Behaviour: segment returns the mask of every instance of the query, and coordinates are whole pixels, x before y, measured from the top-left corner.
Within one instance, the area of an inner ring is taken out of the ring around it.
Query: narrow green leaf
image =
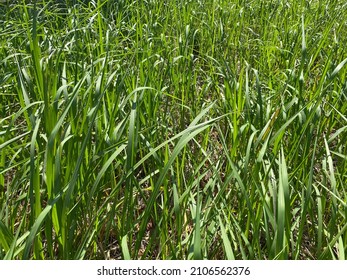
[[[227,259],[230,260],[235,260],[235,259],[231,244],[224,226],[221,218],[218,214],[218,218],[221,231],[221,235],[223,242],[224,247]]]
[[[7,253],[10,248],[10,244],[11,244],[14,238],[11,232],[10,231],[2,221],[0,219],[0,244],[4,249],[6,253]]]
[[[197,193],[197,197],[195,210],[196,210],[195,214],[194,233],[194,242],[193,246],[194,258],[196,260],[201,260],[202,258],[201,233],[200,218],[201,212],[200,197],[199,190]]]
[[[124,260],[131,260],[131,259],[128,246],[127,241],[127,235],[126,235],[122,237],[121,244],[122,251]]]

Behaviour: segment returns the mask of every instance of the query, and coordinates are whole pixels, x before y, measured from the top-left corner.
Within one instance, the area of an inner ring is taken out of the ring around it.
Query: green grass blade
[[[232,248],[229,238],[227,234],[227,232],[223,224],[223,222],[220,216],[218,216],[219,224],[221,231],[221,235],[223,242],[224,248],[226,255],[227,259],[230,260],[235,260],[235,257]]]

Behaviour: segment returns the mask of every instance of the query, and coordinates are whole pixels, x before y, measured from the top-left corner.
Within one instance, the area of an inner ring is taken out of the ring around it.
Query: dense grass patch
[[[0,259],[345,259],[347,250],[347,145],[347,48],[347,6],[344,1],[211,0],[141,1],[130,0],[108,1],[8,1],[0,4]]]

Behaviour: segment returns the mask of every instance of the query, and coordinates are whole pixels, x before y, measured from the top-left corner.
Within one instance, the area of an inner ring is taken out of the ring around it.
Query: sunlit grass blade
[[[290,221],[290,205],[289,194],[290,196],[289,188],[287,168],[283,150],[282,148],[279,160],[279,171],[278,194],[277,216],[276,227],[276,258],[287,259],[288,257],[287,253],[288,249],[289,235],[290,227],[288,226]]]
[[[223,224],[223,222],[220,216],[218,216],[219,223],[221,231],[221,236],[223,241],[224,249],[226,254],[226,258],[229,260],[235,260],[234,254],[232,248],[232,246],[230,242],[229,238],[227,234],[227,232]]]
[[[195,209],[194,218],[195,216],[194,225],[194,230],[193,249],[193,258],[196,260],[200,260],[203,258],[202,254],[202,250],[201,241],[202,243],[201,236],[201,225],[200,227],[201,219],[201,211],[200,196],[198,191],[197,195]]]
[[[247,1],[246,5],[240,1],[141,1],[26,1],[0,3],[0,246],[0,259],[296,259],[346,259],[346,251],[347,119],[346,70],[346,4],[342,1]]]

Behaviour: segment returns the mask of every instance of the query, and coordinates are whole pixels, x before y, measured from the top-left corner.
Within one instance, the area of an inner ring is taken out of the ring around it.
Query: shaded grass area
[[[98,1],[8,1],[0,5],[0,258],[5,259],[345,259],[347,244],[346,222],[347,208],[346,186],[347,98],[346,67],[347,59],[347,5],[342,1],[211,1],[156,1]]]

